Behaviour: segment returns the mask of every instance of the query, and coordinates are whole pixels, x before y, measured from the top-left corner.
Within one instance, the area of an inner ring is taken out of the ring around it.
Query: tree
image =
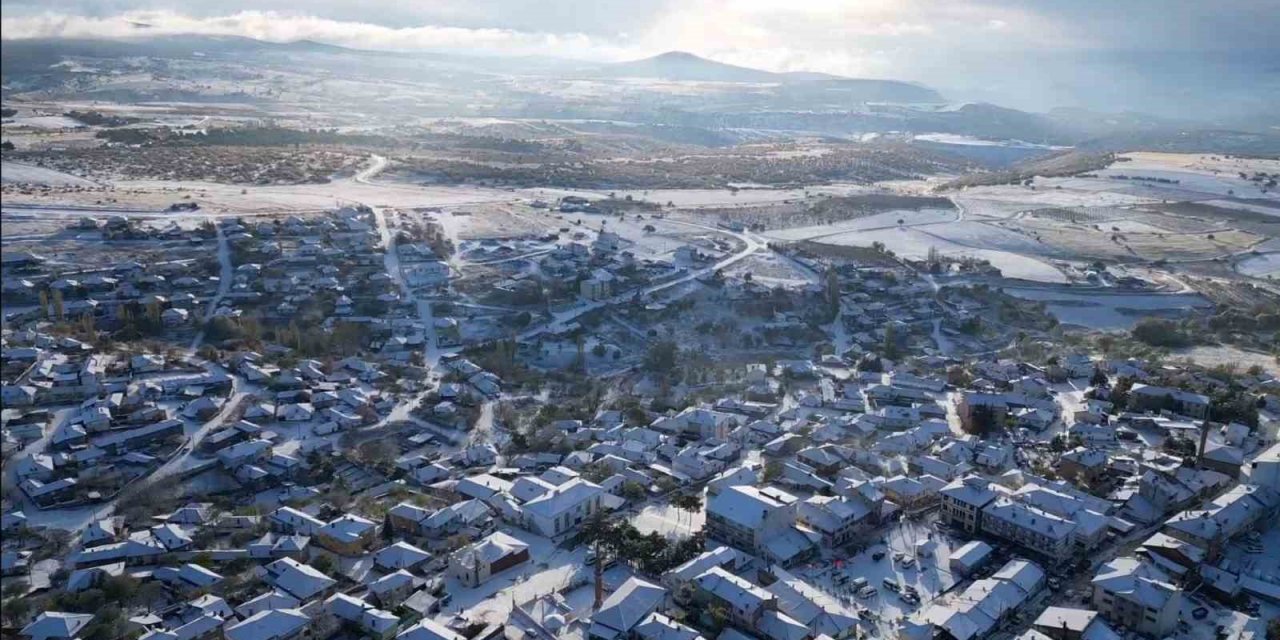
[[[884,333],[884,337],[882,346],[883,356],[891,360],[895,360],[898,355],[898,345],[897,341],[896,328],[893,323],[885,324]]]
[[[2,607],[0,607],[3,611],[3,618],[9,627],[22,627],[27,620],[31,611],[32,605],[29,599],[20,596],[5,600]]]
[[[322,573],[329,574],[335,568],[334,563],[331,557],[325,554],[320,554],[310,562],[311,566]]]
[[[1157,318],[1145,318],[1137,323],[1131,331],[1131,335],[1136,339],[1148,345],[1158,347],[1177,348],[1187,346],[1192,343],[1191,337],[1181,330],[1179,326],[1173,321]]]
[[[643,366],[646,370],[656,373],[669,373],[674,370],[678,360],[679,348],[673,340],[660,340],[650,345],[644,357]]]
[[[1090,385],[1096,387],[1105,386],[1108,382],[1108,378],[1105,372],[1099,367],[1095,367],[1091,378],[1090,379]]]
[[[670,502],[672,506],[682,511],[689,512],[691,521],[693,515],[702,509],[702,500],[700,496],[696,494],[683,494],[674,497]]]

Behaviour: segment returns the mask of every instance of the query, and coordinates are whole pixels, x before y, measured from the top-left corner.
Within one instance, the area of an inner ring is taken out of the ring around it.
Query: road
[[[595,310],[631,301],[637,296],[646,297],[729,267],[766,247],[764,243],[748,233],[731,231],[726,229],[682,221],[667,220],[667,222],[721,233],[733,236],[743,243],[744,248],[710,266],[689,271],[684,275],[668,281],[621,293],[604,300],[582,303],[571,308],[553,312],[551,321],[527,330],[519,335],[519,339],[528,339],[550,330],[563,328],[582,315]]]
[[[194,354],[205,337],[207,324],[212,318],[223,298],[229,293],[233,278],[233,269],[231,260],[229,243],[220,225],[215,224],[218,246],[218,258],[220,265],[220,280],[216,295],[210,300],[203,318],[201,322],[201,326],[188,349],[189,353]]]

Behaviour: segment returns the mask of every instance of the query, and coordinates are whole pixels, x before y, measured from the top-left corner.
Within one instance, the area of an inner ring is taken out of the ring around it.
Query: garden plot
[[[953,200],[964,212],[964,219],[1008,219],[1021,212],[1035,209],[1038,205],[1024,202],[995,200],[965,196],[953,196]]]
[[[855,231],[821,239],[821,243],[844,246],[870,246],[876,242],[883,243],[887,249],[904,258],[915,260],[927,259],[932,248],[949,257],[969,257],[986,260],[999,269],[1004,277],[1051,283],[1062,283],[1068,281],[1063,273],[1045,260],[1035,255],[1028,255],[1000,249],[972,246],[951,240],[938,232],[944,232],[952,225],[937,225],[928,230],[912,228],[899,228],[870,231]],[[1053,253],[1049,248],[1034,248],[1034,253],[1043,254]],[[963,238],[968,241],[979,242],[981,238]],[[1000,232],[993,230],[993,236]]]
[[[1201,234],[1173,233],[1139,233],[1113,231],[1108,227],[1117,225],[1099,225],[1101,229],[1079,225],[1060,224],[1044,221],[1021,220],[1018,224],[1060,254],[1089,258],[1132,260],[1132,259],[1185,261],[1206,260],[1248,250],[1263,238],[1249,233],[1232,230]]]
[[[900,219],[906,227],[956,221],[957,211],[941,209],[923,209],[921,210],[903,210],[886,212],[837,223],[775,230],[763,234],[769,239],[783,241],[814,240],[840,236],[846,232],[865,231],[896,228]]]
[[[1258,202],[1245,202],[1240,200],[1230,199],[1222,200],[1207,200],[1202,203],[1228,209],[1232,209],[1265,215],[1274,216],[1280,219],[1280,199],[1275,200],[1274,205],[1264,201]]]
[[[817,280],[817,276],[782,255],[770,252],[771,253],[758,253],[736,263],[726,271],[726,275],[739,276],[750,273],[754,282],[771,286],[798,287],[813,283]]]
[[[1093,178],[1037,178],[1037,187],[1008,185],[971,187],[962,192],[967,196],[989,200],[1018,202],[1030,206],[1026,208],[1070,207],[1123,206],[1156,202],[1155,198],[1141,196],[1118,192],[1118,181]]]

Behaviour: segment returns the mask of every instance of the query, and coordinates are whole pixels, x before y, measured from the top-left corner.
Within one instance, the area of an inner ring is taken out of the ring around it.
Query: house
[[[424,618],[414,625],[401,632],[396,636],[396,640],[467,640],[465,637],[428,618]]]
[[[365,518],[351,514],[344,514],[325,525],[315,532],[315,541],[321,546],[335,553],[346,556],[355,556],[362,555],[367,548],[371,545],[376,536],[378,528],[374,522]]]
[[[1078,447],[1059,456],[1056,470],[1060,477],[1072,482],[1084,484],[1092,484],[1098,481],[1107,472],[1109,457],[1104,450],[1082,447]]]
[[[228,625],[222,629],[225,640],[290,640],[308,637],[312,619],[298,609],[269,609],[258,612],[239,622]]]
[[[91,614],[82,614],[47,611],[41,613],[34,621],[22,628],[19,634],[31,640],[52,640],[65,639],[70,640],[78,637],[80,633],[95,617]]]
[[[636,640],[706,640],[699,632],[660,613],[654,612],[633,629],[632,634]]]
[[[811,549],[812,543],[794,528],[798,498],[774,487],[730,486],[708,500],[706,508],[706,529],[708,538],[722,542],[751,553],[785,565],[796,560]]]
[[[1268,488],[1274,492],[1280,493],[1280,442],[1259,453],[1251,462],[1245,466],[1243,472],[1249,483]]]
[[[992,557],[994,549],[984,541],[974,540],[965,544],[952,552],[949,558],[948,565],[954,575],[964,577],[969,576],[986,564]]]
[[[1173,631],[1178,620],[1178,613],[1182,603],[1182,591],[1168,581],[1168,576],[1153,566],[1130,557],[1114,559],[1101,567],[1092,581],[1093,593],[1092,604],[1099,613],[1114,624],[1132,629],[1153,638],[1163,638]]]
[[[978,532],[981,528],[982,509],[995,500],[996,494],[990,487],[990,483],[979,476],[970,476],[951,482],[939,492],[941,499],[941,518],[949,524],[971,534]]]
[[[878,522],[875,511],[861,501],[827,496],[815,495],[799,503],[796,516],[796,520],[821,534],[823,545],[828,548],[839,547],[854,541],[858,535],[867,531]]]
[[[854,607],[841,601],[837,596],[819,589],[775,565],[768,570],[776,580],[765,589],[776,597],[778,612],[799,623],[806,631],[806,636],[819,634],[835,638],[851,637],[858,633],[862,620]],[[782,621],[765,621],[764,628],[778,627],[777,623]],[[790,637],[772,633],[769,637]],[[789,623],[780,628],[790,628]]]
[[[287,557],[269,563],[261,569],[266,580],[278,589],[304,602],[331,591],[337,583],[333,579],[311,566]]]
[[[353,626],[363,631],[366,636],[381,640],[386,640],[392,636],[399,624],[399,618],[390,612],[379,609],[360,599],[344,593],[335,593],[324,601],[324,611],[327,615],[328,625],[320,624],[316,636],[325,637],[333,632],[325,633],[329,629],[337,630],[332,623],[339,621]]]
[[[726,546],[719,546],[704,552],[669,571],[662,576],[662,583],[670,589],[675,590],[683,585],[692,583],[701,574],[714,567],[727,567],[732,569],[745,559],[738,551]]]
[[[665,598],[666,590],[662,587],[632,576],[609,596],[591,617],[591,622],[588,632],[588,638],[592,640],[625,640],[636,626],[657,610]]]
[[[1139,384],[1134,384],[1129,393],[1129,410],[1157,412],[1164,410],[1170,411],[1196,419],[1203,419],[1207,416],[1210,404],[1210,398],[1204,395],[1167,387]]]
[[[773,594],[745,579],[730,573],[719,567],[713,567],[694,580],[695,598],[705,604],[723,607],[735,625],[750,629],[758,627],[766,611],[777,611],[777,598]]]
[[[547,493],[524,504],[523,509],[525,526],[531,530],[547,537],[554,538],[563,536],[573,531],[583,522],[601,509],[601,498],[604,492],[601,487],[593,483],[577,478],[555,488]]]
[[[1092,610],[1063,607],[1050,606],[1033,622],[1033,629],[1052,640],[1081,640],[1104,637],[1099,631],[1105,624],[1099,617],[1098,613]]]
[[[981,510],[981,532],[1004,538],[1055,562],[1065,561],[1075,553],[1074,538],[1076,523],[1035,507],[1003,497],[998,497]]]
[[[530,560],[529,545],[507,534],[500,532],[494,532],[482,540],[462,548],[452,554],[450,561],[450,574],[469,587],[474,587],[486,581],[492,576],[505,570]]]
[[[402,602],[413,592],[415,585],[415,577],[404,569],[400,569],[376,579],[368,585],[370,592],[381,606],[388,607],[398,606]]]
[[[374,554],[374,562],[376,566],[387,570],[412,569],[429,560],[432,556],[427,552],[402,540],[383,548]]]

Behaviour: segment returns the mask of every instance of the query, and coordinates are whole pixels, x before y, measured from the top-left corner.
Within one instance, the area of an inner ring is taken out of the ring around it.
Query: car
[[[904,602],[910,605],[914,605],[919,604],[920,600],[918,596],[907,593],[903,593],[898,597]]]
[[[1209,610],[1205,607],[1196,607],[1192,612],[1193,618],[1199,620],[1204,619],[1208,616]]]
[[[852,589],[858,590],[869,586],[869,581],[864,577],[859,577],[854,579],[850,585]]]
[[[885,552],[881,550],[873,553],[872,556],[873,561],[877,562],[882,561],[885,556]]]
[[[882,583],[885,588],[891,591],[897,592],[901,590],[901,586],[895,581],[891,578],[885,577]]]
[[[899,564],[904,568],[911,568],[915,566],[916,562],[914,558],[910,556],[903,558]]]
[[[870,586],[866,586],[856,592],[857,597],[864,599],[870,598],[875,596],[878,592],[876,588]]]

